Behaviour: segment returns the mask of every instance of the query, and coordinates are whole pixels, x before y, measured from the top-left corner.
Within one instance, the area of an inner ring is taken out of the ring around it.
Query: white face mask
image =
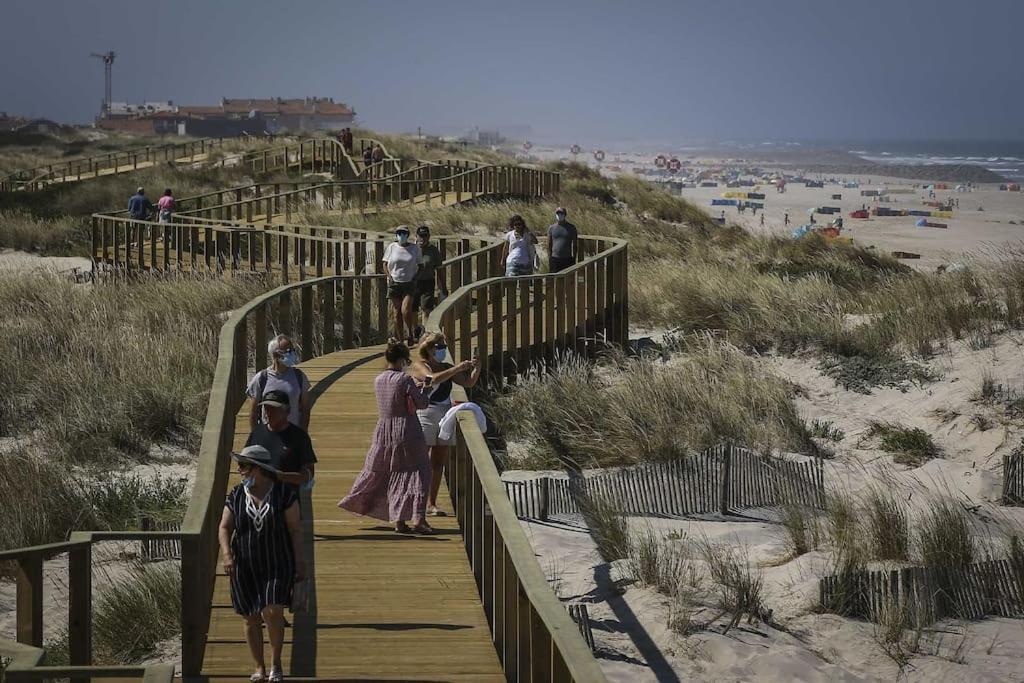
[[[556,221],[560,223],[564,221],[566,217],[566,214],[562,213],[555,213]]]

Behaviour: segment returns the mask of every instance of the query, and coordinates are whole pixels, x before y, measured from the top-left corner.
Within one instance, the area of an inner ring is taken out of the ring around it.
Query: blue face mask
[[[255,477],[252,475],[250,475],[242,478],[242,483],[245,489],[251,489],[255,484]]]
[[[405,245],[409,239],[409,235],[406,233],[400,233],[396,235],[396,241],[400,244]]]
[[[297,353],[294,349],[289,349],[281,358],[281,362],[287,367],[292,367],[298,364],[299,361]]]
[[[436,348],[434,354],[435,360],[438,362],[443,362],[446,360],[447,352],[447,348]]]

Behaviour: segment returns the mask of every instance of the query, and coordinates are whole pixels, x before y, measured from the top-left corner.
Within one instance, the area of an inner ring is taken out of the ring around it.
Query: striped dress
[[[244,486],[239,484],[229,493],[225,505],[232,512],[234,519],[234,531],[231,541],[231,549],[235,563],[235,571],[231,581],[231,595],[232,605],[237,614],[252,616],[258,614],[268,605],[291,605],[295,573],[295,560],[292,542],[285,518],[285,510],[298,502],[298,496],[293,487],[276,482],[270,489],[260,505],[248,497]]]

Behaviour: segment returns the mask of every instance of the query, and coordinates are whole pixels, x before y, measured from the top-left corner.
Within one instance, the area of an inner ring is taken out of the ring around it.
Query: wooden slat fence
[[[578,627],[581,635],[591,651],[595,651],[595,643],[593,634],[589,619],[588,609],[586,603],[573,603],[567,605],[567,609],[571,617]]]
[[[178,538],[141,538],[139,558],[144,562],[181,558],[181,544]],[[162,531],[177,532],[181,530],[181,523],[177,521],[155,520],[144,516],[140,521],[140,530],[145,531]]]
[[[727,445],[719,445],[680,460],[634,466],[585,476],[584,484],[587,494],[608,500],[628,514],[682,516],[720,511],[724,514],[734,510],[791,504],[822,509],[824,505],[824,481],[822,460],[793,461],[760,454],[748,449]],[[548,518],[580,513],[570,493],[569,479],[542,477],[524,481],[505,481],[506,491],[520,517],[544,520]],[[722,502],[723,483],[726,491],[725,506]]]
[[[1024,562],[1005,559],[979,562],[962,567],[929,567],[919,566],[888,570],[851,572],[822,578],[819,583],[819,599],[822,608],[826,611],[880,622],[893,610],[906,610],[911,624],[924,626],[946,617],[977,619],[990,615],[1009,617],[1024,617]]]
[[[1003,482],[1001,500],[1003,505],[1019,506],[1024,505],[1024,454],[1015,453],[1003,456]]]

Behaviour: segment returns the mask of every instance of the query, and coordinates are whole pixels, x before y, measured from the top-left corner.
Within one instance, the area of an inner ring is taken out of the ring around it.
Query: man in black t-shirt
[[[274,465],[280,472],[277,476],[279,480],[298,488],[311,482],[314,476],[314,466],[317,461],[308,432],[289,422],[289,396],[285,391],[273,390],[265,393],[259,405],[264,411],[266,419],[251,432],[246,445],[261,445],[270,452]]]

